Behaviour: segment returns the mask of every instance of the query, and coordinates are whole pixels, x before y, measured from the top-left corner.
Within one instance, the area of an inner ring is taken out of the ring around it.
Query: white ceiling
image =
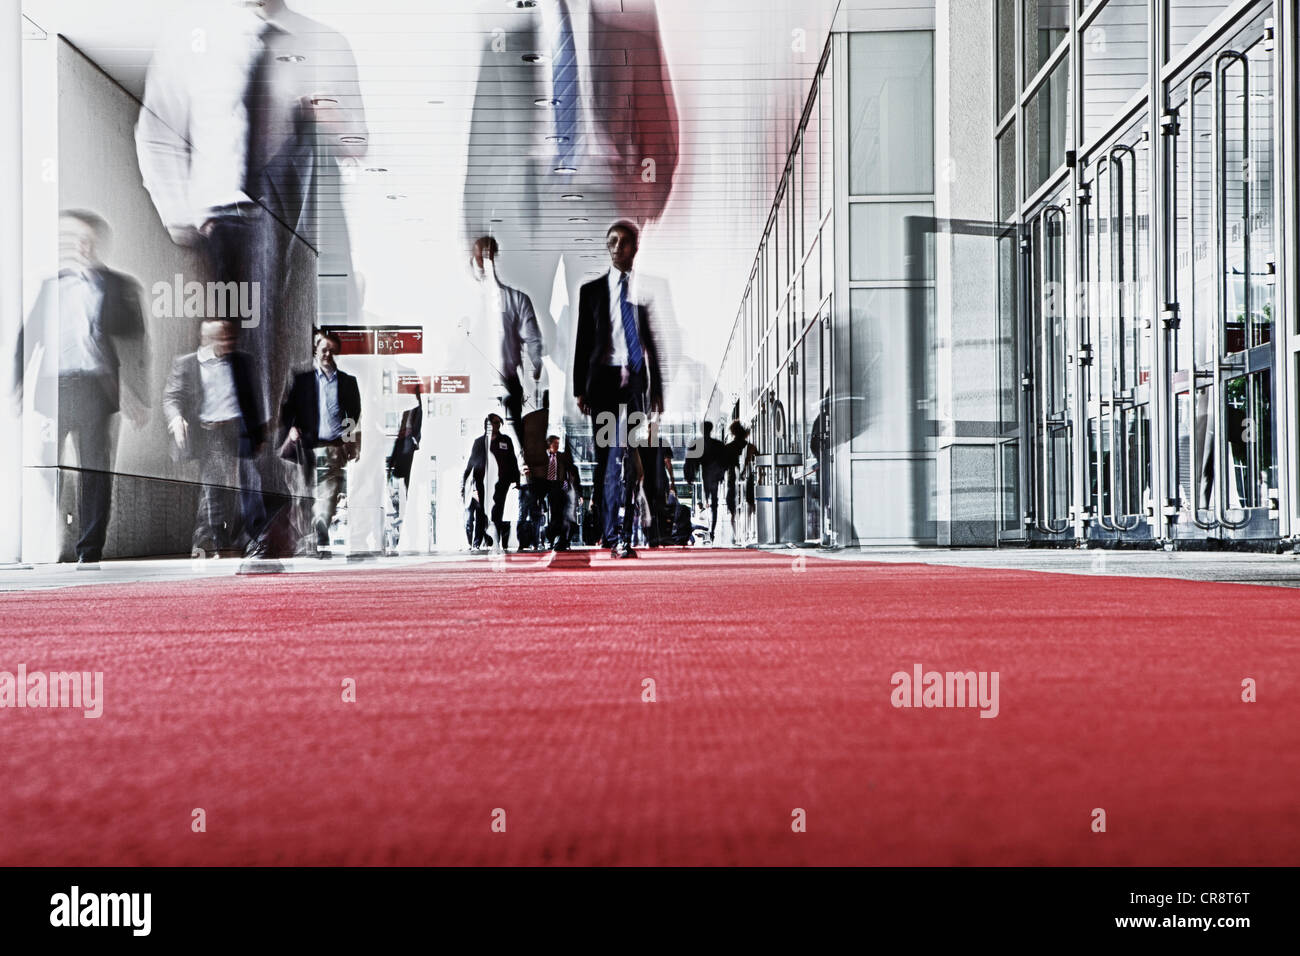
[[[661,34],[679,118],[681,156],[671,198],[660,222],[646,231],[639,265],[670,280],[686,351],[712,369],[721,358],[794,131],[838,5],[837,0],[658,0]],[[366,310],[392,321],[427,321],[438,295],[430,286],[430,260],[449,258],[463,263],[461,209],[470,116],[479,78],[479,63],[493,23],[508,29],[515,18],[537,15],[501,0],[290,0],[290,8],[344,34],[355,54],[370,132],[369,150],[348,190],[345,204],[356,267],[366,277]],[[25,0],[26,15],[48,33],[61,33],[132,93],[140,96],[153,46],[163,24],[178,8],[177,0]],[[568,251],[570,268],[595,271],[602,267],[599,241],[614,209],[575,209],[568,204],[545,211],[545,227],[511,235],[509,211],[503,212],[501,273],[506,280],[527,290],[541,309],[550,304],[557,251]],[[538,113],[531,96],[507,107],[522,118]],[[525,146],[503,139],[503,155],[528,158]],[[569,224],[574,214],[589,216],[590,224]],[[617,11],[621,0],[592,0]],[[585,249],[575,239],[597,239]]]

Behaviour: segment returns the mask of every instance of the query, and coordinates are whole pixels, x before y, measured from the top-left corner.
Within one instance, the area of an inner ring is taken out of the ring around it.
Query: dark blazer
[[[202,430],[199,417],[203,397],[200,364],[197,352],[175,358],[164,389],[162,404],[165,425],[178,416],[187,423],[189,443],[185,449],[179,449],[171,442],[173,457],[182,460],[194,459],[202,454],[201,443]],[[239,453],[243,457],[253,457],[255,449],[262,444],[266,436],[265,422],[257,403],[253,360],[246,352],[232,351],[228,357],[240,409],[242,422]]]
[[[290,427],[296,427],[301,435],[304,449],[310,450],[321,444],[319,437],[319,400],[315,365],[294,374],[282,404],[279,425],[279,444],[284,445]],[[350,430],[347,424],[350,420],[353,427],[360,421],[361,403],[358,383],[355,377],[336,369],[340,411],[344,424],[345,441]]]
[[[520,482],[520,474],[513,443],[505,433],[499,433],[493,444],[493,451],[497,464],[499,480],[511,484]],[[475,440],[462,480],[462,487],[472,474],[476,483],[481,483],[484,479],[486,468],[486,457],[485,436],[481,436]]]
[[[697,457],[687,456],[684,468],[685,479],[689,482],[694,482],[698,474],[702,473],[704,484],[710,487],[716,486],[723,480],[727,466],[727,451],[723,443],[717,439],[708,437],[701,439],[699,446],[702,453]]]
[[[611,384],[612,377],[605,373],[604,356],[611,350],[613,333],[610,314],[610,291],[608,285],[608,272],[583,285],[580,291],[573,374],[573,395],[585,397],[586,404],[593,408],[609,408],[617,404],[617,396]],[[645,305],[637,305],[638,328],[649,378],[649,395],[652,405],[663,406],[663,386],[658,352],[655,342],[649,310]]]
[[[107,411],[114,412],[120,410],[121,360],[118,344],[127,340],[139,346],[132,349],[132,368],[127,377],[127,386],[142,405],[147,404],[149,396],[147,343],[141,287],[134,278],[102,266],[88,270],[100,285],[102,298],[98,315],[91,317],[91,333],[103,363],[96,373],[103,387]],[[25,347],[24,338],[28,336],[45,347],[42,367],[35,372],[43,378],[58,376],[60,318],[58,277],[44,281],[23,333],[19,336],[15,359],[15,385],[24,382]]]

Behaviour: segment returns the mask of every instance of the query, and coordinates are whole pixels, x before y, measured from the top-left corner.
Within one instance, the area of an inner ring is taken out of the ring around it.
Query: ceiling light
[[[554,172],[560,174],[574,174],[578,172],[577,168],[572,166],[566,166],[562,165],[554,168]]]
[[[378,174],[387,173],[389,170],[383,167],[367,167],[364,172]]]
[[[560,143],[564,143],[570,141],[568,136],[556,134],[557,135],[549,135],[544,138],[549,142]]]
[[[300,63],[305,62],[306,58],[305,56],[297,54],[285,54],[276,56],[276,61],[284,63]]]
[[[349,145],[361,145],[367,143],[367,137],[351,135],[345,135],[338,137],[341,143]]]
[[[543,62],[545,58],[543,54],[536,53],[523,54],[521,58],[524,63],[535,64]]]
[[[569,193],[561,195],[561,199],[567,201],[580,201],[584,198],[582,193]]]
[[[574,242],[582,242],[587,243],[595,241],[590,238],[584,237],[576,238],[575,237]]]
[[[541,97],[534,100],[535,105],[540,106],[544,106],[551,107],[560,105],[560,100],[556,98]]]
[[[314,106],[331,105],[338,105],[339,101],[335,98],[320,96],[322,97],[314,97],[311,101]]]
[[[387,199],[395,201],[405,199],[408,197],[404,194],[388,194]]]
[[[586,217],[570,217],[567,221],[576,223],[583,222],[589,222],[589,219]]]
[[[443,99],[430,99],[426,101],[428,105],[444,105],[446,101]]]
[[[537,7],[536,0],[510,0],[509,5],[517,9],[529,9]]]
[[[490,218],[490,223],[502,223],[504,220],[500,218],[492,218],[491,220]]]

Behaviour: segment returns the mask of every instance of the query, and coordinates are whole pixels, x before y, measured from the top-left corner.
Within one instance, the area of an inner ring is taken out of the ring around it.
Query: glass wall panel
[[[1015,12],[1016,0],[997,0],[997,95],[996,118],[1000,120],[1015,103],[1018,90],[1015,83]]]
[[[1219,15],[1229,6],[1226,0],[1168,0],[1169,7],[1168,18],[1168,46],[1170,58],[1175,57]]]
[[[1017,266],[1018,253],[1015,233],[1009,233],[998,240],[998,321],[999,389],[998,399],[1000,426],[1002,433],[1015,432],[1019,423],[1020,380],[1018,349]]]
[[[1036,75],[1059,44],[1065,40],[1069,31],[1070,13],[1068,0],[1024,0],[1024,39],[1025,79],[1026,85]]]
[[[820,88],[820,138],[821,142],[820,157],[821,198],[820,211],[823,216],[830,210],[834,199],[833,189],[835,166],[835,152],[832,136],[834,128],[834,103],[833,84],[829,59]]]
[[[932,34],[928,32],[855,33],[849,38],[850,62],[850,193],[855,194],[927,194],[933,192],[933,65]]]
[[[850,206],[850,279],[876,281],[916,278],[909,274],[905,260],[907,237],[905,231],[905,217],[914,216],[933,217],[933,203],[856,203]],[[932,257],[933,240],[932,233],[927,243],[926,277],[932,277]]]
[[[1025,174],[1027,195],[1031,194],[1048,179],[1053,172],[1063,164],[1068,141],[1069,119],[1069,58],[1062,60],[1051,72],[1046,80],[1035,92],[1028,104],[1025,115],[1026,130],[1025,139],[1026,153]]]
[[[849,406],[847,417],[852,429],[851,449],[855,452],[921,451],[923,424],[916,416],[928,414],[922,409],[911,408],[904,398],[913,392],[912,376],[919,373],[925,377],[918,390],[932,396],[933,349],[927,347],[933,340],[933,293],[929,290],[855,289],[850,292],[850,387],[840,390]],[[926,296],[926,327],[910,331],[908,325],[912,295]]]
[[[1018,207],[1018,199],[1016,193],[1016,171],[1015,128],[1013,123],[997,140],[998,166],[998,202],[999,218],[1004,220],[1014,216]]]
[[[809,127],[804,136],[802,152],[803,162],[803,226],[805,249],[815,243],[820,220],[819,183],[819,133],[816,126],[817,111],[814,107],[809,122]]]
[[[1090,142],[1102,133],[1118,111],[1140,89],[1147,85],[1148,47],[1148,0],[1110,0],[1085,30],[1082,39],[1083,77],[1083,142]]]

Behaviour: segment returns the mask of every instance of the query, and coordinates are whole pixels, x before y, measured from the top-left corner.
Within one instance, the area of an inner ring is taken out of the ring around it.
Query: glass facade
[[[1269,0],[1080,0],[1076,7],[1023,0],[999,5],[993,39],[1001,53],[988,81],[997,91],[991,117],[997,214],[1017,229],[998,249],[998,309],[1004,327],[1010,319],[1025,346],[1014,359],[1025,393],[1020,404],[1024,526],[1031,541],[1088,543],[1276,539],[1295,521],[1295,495],[1284,505],[1288,465],[1294,461],[1294,425],[1278,408],[1296,409],[1294,381],[1282,374],[1294,347],[1279,323],[1284,256],[1277,187],[1290,145],[1277,132],[1294,121],[1295,105],[1277,81],[1284,55],[1275,32],[1280,10]],[[1021,17],[1017,43],[1025,93],[1011,106],[1006,101],[1005,19]],[[1023,165],[1019,186],[1009,170],[1013,156]],[[1011,488],[1004,459],[1003,489]]]

